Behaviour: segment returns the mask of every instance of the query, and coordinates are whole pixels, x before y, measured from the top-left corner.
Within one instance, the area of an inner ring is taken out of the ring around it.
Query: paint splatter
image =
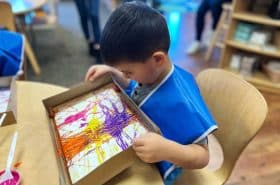
[[[62,153],[66,159],[67,165],[72,183],[75,183],[91,172],[103,163],[120,152],[125,150],[132,145],[133,139],[141,134],[146,133],[147,129],[142,125],[139,119],[125,103],[121,100],[119,92],[112,85],[93,94],[91,93],[77,99],[68,102],[55,108],[55,121],[60,138],[62,149]]]
[[[14,168],[19,168],[21,166],[22,162],[18,162],[14,164]]]
[[[9,88],[0,88],[0,112],[6,112],[7,110],[10,96],[10,92],[11,93]]]

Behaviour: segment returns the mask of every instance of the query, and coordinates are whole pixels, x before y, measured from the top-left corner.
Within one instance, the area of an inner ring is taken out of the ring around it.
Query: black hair
[[[113,12],[106,24],[102,34],[100,43],[101,47],[101,54],[106,64],[113,65],[118,63],[122,60],[137,61],[144,61],[150,57],[155,51],[162,51],[168,53],[170,45],[170,38],[167,25],[164,17],[156,10],[152,8],[141,2],[133,1],[135,2],[124,3]]]

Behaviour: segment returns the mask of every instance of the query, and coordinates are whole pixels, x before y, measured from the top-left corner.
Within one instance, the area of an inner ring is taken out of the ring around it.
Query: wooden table
[[[21,185],[59,185],[59,173],[56,161],[56,153],[48,127],[49,121],[41,100],[66,90],[68,89],[62,87],[40,83],[19,81],[16,84],[17,91],[16,95],[17,99],[17,124],[3,127],[0,127],[0,169],[4,169],[6,164],[7,157],[10,144],[14,131],[18,129],[19,136],[14,160],[14,164],[21,161],[21,165],[17,168],[22,175],[22,181]],[[163,185],[161,178],[158,171],[154,166],[146,164],[138,160],[133,166],[114,178],[107,184],[132,185],[130,184],[143,185]]]
[[[29,13],[40,8],[47,3],[47,0],[9,0],[7,1],[11,4],[13,13],[16,15],[23,15],[27,13]]]

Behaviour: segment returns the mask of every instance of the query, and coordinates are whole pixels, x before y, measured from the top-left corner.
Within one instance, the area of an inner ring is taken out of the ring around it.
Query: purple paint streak
[[[122,103],[123,111],[119,112],[116,106],[113,102],[110,101],[113,108],[113,113],[107,106],[99,104],[105,116],[105,120],[103,130],[102,128],[102,132],[105,132],[116,138],[117,144],[124,150],[128,148],[128,144],[122,140],[122,132],[124,128],[128,125],[132,117],[132,115],[129,115],[126,111],[126,106],[123,104]]]
[[[81,125],[80,123],[80,128],[86,127],[85,126],[89,123],[82,123]]]

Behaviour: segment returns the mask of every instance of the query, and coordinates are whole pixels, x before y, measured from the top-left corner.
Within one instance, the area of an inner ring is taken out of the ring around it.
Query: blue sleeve
[[[17,74],[21,68],[23,63],[24,41],[24,39],[22,35],[17,33],[6,31],[0,30],[0,76],[12,76]]]
[[[164,185],[173,185],[176,181],[182,174],[183,173],[183,169],[180,167],[176,167],[166,178],[165,180],[164,178]]]
[[[127,95],[132,96],[132,94],[134,90],[137,85],[137,82],[133,80],[131,80],[128,87],[125,89],[124,89]]]

